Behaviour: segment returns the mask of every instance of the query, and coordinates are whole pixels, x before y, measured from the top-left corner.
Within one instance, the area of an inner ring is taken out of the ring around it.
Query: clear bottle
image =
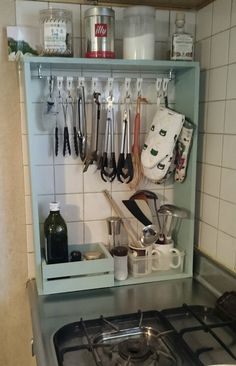
[[[192,61],[193,59],[193,36],[185,32],[185,13],[176,13],[176,19],[175,23],[176,25],[176,30],[174,34],[172,35],[171,46],[171,54],[170,56],[171,60],[179,60]]]
[[[68,246],[67,227],[65,222],[60,213],[60,202],[50,202],[50,211],[49,215],[45,221],[44,225],[45,243],[45,256],[47,264],[59,263],[68,262]]]

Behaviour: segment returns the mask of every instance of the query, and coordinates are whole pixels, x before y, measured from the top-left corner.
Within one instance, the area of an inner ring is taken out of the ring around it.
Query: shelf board
[[[122,6],[141,5],[152,6],[158,9],[168,9],[172,10],[174,9],[185,10],[183,9],[190,10],[197,10],[207,5],[214,0],[148,0],[144,1],[138,0],[99,0],[95,5],[104,6]],[[88,5],[88,0],[51,0],[51,2],[64,3],[68,3]],[[41,0],[46,1],[48,0]]]
[[[175,71],[179,70],[188,69],[199,68],[199,62],[191,61],[185,61],[141,60],[108,59],[77,58],[55,57],[33,57],[25,56],[22,61],[24,63],[29,63],[32,70],[36,69],[40,64],[42,67],[42,71],[51,67],[58,69],[66,69],[70,70],[77,69],[84,70],[89,71],[87,70],[120,71],[124,71],[129,70],[135,72],[141,71],[144,72],[168,71],[172,70]]]

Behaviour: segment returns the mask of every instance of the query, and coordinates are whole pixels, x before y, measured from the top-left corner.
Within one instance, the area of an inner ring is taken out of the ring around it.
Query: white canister
[[[42,39],[42,55],[55,56],[73,56],[72,31],[72,14],[69,10],[53,8],[49,8],[40,11],[40,16]]]
[[[155,36],[154,32],[155,24],[155,10],[153,7],[145,6],[133,6],[124,10],[124,27],[123,50],[123,59],[135,59],[150,60],[154,59],[155,43]]]
[[[127,247],[123,246],[118,246],[114,248],[113,248],[112,252],[114,261],[114,278],[119,281],[124,280],[128,277],[128,251]]]

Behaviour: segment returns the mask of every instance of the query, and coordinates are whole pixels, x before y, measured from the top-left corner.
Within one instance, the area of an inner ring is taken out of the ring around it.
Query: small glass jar
[[[123,51],[123,59],[131,59],[150,60],[154,59],[155,43],[155,36],[154,32],[155,20],[155,10],[153,7],[145,6],[133,6],[124,10],[124,28]]]
[[[73,56],[72,33],[72,15],[71,11],[66,10],[62,9],[50,8],[49,9],[41,10],[40,13],[40,19],[42,34],[42,55],[49,56]]]

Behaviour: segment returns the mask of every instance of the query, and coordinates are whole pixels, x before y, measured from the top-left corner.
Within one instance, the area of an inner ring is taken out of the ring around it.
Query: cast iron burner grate
[[[139,312],[105,319],[102,315],[99,319],[85,321],[82,319],[78,322],[66,325],[54,334],[54,343],[59,366],[137,366],[189,366],[193,365],[200,366],[223,363],[228,364],[236,363],[236,346],[235,321],[222,320],[215,310],[200,306],[188,306],[184,303],[183,307],[161,311]]]

